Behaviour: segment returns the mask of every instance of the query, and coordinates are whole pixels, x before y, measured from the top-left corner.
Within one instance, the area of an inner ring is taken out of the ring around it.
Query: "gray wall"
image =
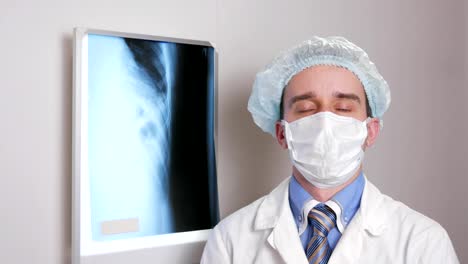
[[[0,195],[0,258],[8,263],[30,263],[49,264],[68,263],[71,243],[71,171],[72,27],[79,26],[175,37],[209,40],[216,43],[219,53],[218,169],[221,213],[223,217],[263,195],[291,173],[286,151],[282,151],[273,138],[255,127],[245,107],[255,73],[281,50],[312,35],[344,35],[367,51],[391,86],[393,102],[385,118],[385,127],[376,145],[366,155],[366,174],[382,191],[440,222],[449,233],[462,263],[468,261],[468,227],[468,204],[464,201],[468,180],[467,100],[468,38],[468,5],[459,0],[441,1],[434,0],[356,1],[275,1],[271,0],[249,1],[184,0],[86,1],[9,1],[1,0],[0,5],[0,141],[0,173],[2,180]]]

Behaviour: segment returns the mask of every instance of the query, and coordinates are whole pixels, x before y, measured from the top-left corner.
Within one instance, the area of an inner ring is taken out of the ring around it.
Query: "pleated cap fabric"
[[[375,65],[369,58],[366,52],[356,45],[341,36],[322,37],[315,36],[310,39],[303,42],[283,52],[261,71],[257,73],[253,86],[252,92],[248,104],[248,109],[251,113],[254,121],[262,130],[275,136],[275,122],[280,119],[280,102],[283,90],[287,85],[291,78],[303,70],[318,65],[332,65],[346,68],[355,74],[361,82],[364,88],[372,113],[372,117],[378,117],[383,126],[382,117],[390,105],[391,97],[389,87],[387,83],[377,69]]]

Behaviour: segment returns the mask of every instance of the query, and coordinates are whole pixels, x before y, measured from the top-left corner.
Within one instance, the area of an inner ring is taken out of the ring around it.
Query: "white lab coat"
[[[329,260],[329,264],[374,263],[419,263],[424,264],[437,263],[452,264],[459,263],[451,242],[446,232],[438,223],[381,193],[377,188],[366,179],[365,186],[360,207],[342,235]],[[205,247],[201,262],[203,264],[211,263],[215,264],[234,263],[244,264],[253,263],[284,263],[307,264],[307,260],[298,235],[298,231],[291,212],[288,199],[288,187],[290,178],[288,178],[269,194],[227,217],[214,228]]]

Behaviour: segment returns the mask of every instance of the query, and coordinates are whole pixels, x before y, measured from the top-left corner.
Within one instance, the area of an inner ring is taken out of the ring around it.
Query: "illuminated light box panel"
[[[215,158],[216,52],[213,46],[206,42],[78,28],[74,31],[74,95],[73,146],[73,238],[72,263],[172,263],[176,260],[186,263],[196,263],[210,230],[219,220]]]

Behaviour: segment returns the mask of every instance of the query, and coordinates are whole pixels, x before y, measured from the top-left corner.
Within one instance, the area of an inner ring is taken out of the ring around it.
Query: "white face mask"
[[[344,183],[352,177],[360,167],[364,156],[364,152],[362,146],[367,136],[367,123],[369,118],[364,121],[360,121],[350,117],[341,116],[328,112],[322,112],[305,117],[289,123],[283,120],[282,123],[285,129],[285,135],[291,160],[294,165],[299,171],[310,183],[319,188],[329,188],[338,186]]]

